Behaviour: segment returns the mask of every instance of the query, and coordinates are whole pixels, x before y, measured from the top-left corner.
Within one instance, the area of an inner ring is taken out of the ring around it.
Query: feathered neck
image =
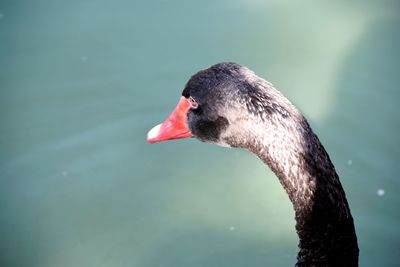
[[[345,194],[334,167],[327,153],[317,137],[311,129],[305,118],[293,108],[285,117],[280,114],[272,114],[267,121],[260,121],[257,128],[253,125],[252,130],[247,132],[251,136],[246,143],[247,148],[254,153],[269,166],[278,177],[286,191],[293,205],[295,211],[296,229],[300,240],[297,266],[358,266],[358,245],[353,220]]]

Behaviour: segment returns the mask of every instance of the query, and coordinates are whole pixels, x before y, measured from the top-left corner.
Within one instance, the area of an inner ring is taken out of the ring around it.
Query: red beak
[[[186,98],[182,96],[178,104],[174,110],[168,118],[161,124],[157,125],[150,130],[147,135],[147,142],[153,143],[167,140],[185,138],[193,136],[188,127],[187,118],[187,113],[190,108],[190,102]]]

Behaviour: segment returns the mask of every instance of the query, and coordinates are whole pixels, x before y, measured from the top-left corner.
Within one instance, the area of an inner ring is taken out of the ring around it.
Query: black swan
[[[296,266],[358,266],[358,256],[359,252],[353,220],[345,194],[334,167],[326,151],[304,117],[272,84],[261,78],[247,68],[235,63],[219,63],[192,76],[185,87],[178,105],[165,122],[156,126],[148,132],[147,139],[150,143],[179,138],[194,137],[202,141],[230,147],[238,147],[248,149],[268,165],[277,176],[289,196],[295,210],[296,230],[300,240]]]

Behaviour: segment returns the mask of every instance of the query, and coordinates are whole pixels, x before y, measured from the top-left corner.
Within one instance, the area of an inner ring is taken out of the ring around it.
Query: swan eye
[[[198,108],[198,104],[197,102],[194,98],[190,96],[189,98],[190,106],[191,109],[196,109]]]

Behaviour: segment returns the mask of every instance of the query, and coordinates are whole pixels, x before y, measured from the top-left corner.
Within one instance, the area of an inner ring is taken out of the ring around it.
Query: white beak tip
[[[159,124],[155,126],[147,133],[147,141],[150,142],[155,142],[154,140],[158,135],[162,124]]]

